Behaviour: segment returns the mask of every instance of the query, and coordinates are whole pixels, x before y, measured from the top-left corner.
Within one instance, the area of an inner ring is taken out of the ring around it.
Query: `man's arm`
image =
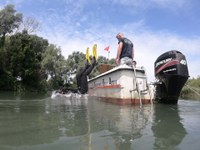
[[[116,64],[119,65],[120,57],[123,45],[123,42],[121,42],[118,44],[117,55],[116,60]]]

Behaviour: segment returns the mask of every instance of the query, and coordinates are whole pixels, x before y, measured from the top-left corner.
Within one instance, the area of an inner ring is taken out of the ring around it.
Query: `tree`
[[[40,29],[41,25],[40,24],[35,18],[31,17],[27,17],[23,18],[23,20],[20,26],[20,29],[18,29],[22,31],[25,30],[30,34],[36,32]]]
[[[8,5],[4,7],[5,8],[0,11],[0,33],[1,41],[1,45],[4,45],[5,37],[6,34],[8,33],[12,33],[14,29],[18,28],[22,20],[22,14],[20,13],[16,13],[16,10],[14,9],[14,5]]]
[[[13,79],[12,72],[9,67],[10,63],[10,52],[8,47],[10,42],[10,37],[8,36],[5,37],[5,42],[3,47],[0,46],[0,90],[12,90],[13,88]]]
[[[18,28],[19,25],[22,19],[22,14],[18,13],[17,14],[15,8],[14,10],[14,5],[8,5],[3,8],[5,9],[0,10],[0,78],[5,79],[1,81],[0,86],[4,86],[5,89],[12,87],[12,82],[10,82],[12,79],[12,77],[9,70],[7,68],[8,62],[9,64],[9,58],[8,60],[9,55],[9,51],[5,46],[5,42],[8,43],[9,39],[8,35],[6,38],[6,34],[8,33],[12,33],[14,29]]]
[[[67,65],[69,68],[68,74],[71,75],[76,74],[78,70],[84,66],[86,62],[85,55],[81,52],[75,52],[75,51],[70,55],[68,56],[67,61]]]
[[[18,33],[10,37],[10,43],[8,47],[10,64],[7,66],[12,74],[14,81],[12,82],[16,83],[16,81],[20,79],[24,89],[33,90],[37,91],[38,90],[43,90],[45,85],[46,78],[44,70],[42,70],[41,62],[42,60],[42,55],[45,51],[47,46],[48,46],[48,41],[42,38],[35,35],[30,35],[25,31],[21,32],[23,33]]]
[[[62,56],[61,51],[61,49],[52,44],[50,44],[47,48],[44,54],[43,55],[42,66],[45,71],[46,75],[50,78],[49,82],[50,86],[50,88],[56,89],[57,88],[64,85],[64,83],[67,79],[68,78],[67,73],[69,69],[67,67],[66,62],[64,56]]]

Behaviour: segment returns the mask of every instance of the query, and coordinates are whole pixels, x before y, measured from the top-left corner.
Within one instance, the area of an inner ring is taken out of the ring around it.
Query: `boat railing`
[[[142,105],[142,101],[141,94],[147,94],[148,93],[150,97],[151,105],[152,103],[152,98],[149,86],[148,87],[146,72],[144,68],[142,68],[144,71],[144,76],[138,75],[137,76],[136,69],[133,67],[134,76],[135,80],[134,78],[135,82],[134,81],[135,85],[136,88],[130,91],[130,92],[135,91],[137,91],[139,97],[140,103],[140,108]],[[146,81],[146,89],[142,90],[140,88],[138,81],[139,77],[141,79],[145,79]]]
[[[146,76],[137,76],[139,75],[135,76],[138,78],[146,79]]]

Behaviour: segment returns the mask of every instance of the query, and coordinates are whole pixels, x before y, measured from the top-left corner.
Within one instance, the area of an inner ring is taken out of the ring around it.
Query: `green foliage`
[[[200,95],[199,97],[200,93],[200,76],[196,77],[198,78],[193,78],[188,80],[182,90],[180,96],[182,97],[180,98],[189,99],[193,99],[200,100]]]
[[[9,53],[9,59],[11,63],[7,65],[8,69],[12,72],[12,76],[17,80],[17,78],[20,78],[22,83],[24,83],[22,85],[25,89],[34,90],[34,91],[40,87],[40,82],[45,79],[46,79],[44,72],[41,67],[42,55],[45,51],[47,46],[48,46],[48,42],[42,38],[34,35],[30,35],[25,31],[22,32],[24,33],[18,33],[10,37],[10,43],[8,47],[7,46]]]
[[[86,62],[85,56],[86,55],[81,52],[74,52],[70,55],[69,55],[67,59],[68,73],[70,75],[77,73],[78,70],[84,66]]]
[[[14,5],[8,5],[4,7],[5,8],[0,11],[0,33],[1,41],[1,45],[4,45],[5,35],[8,33],[12,33],[14,29],[18,28],[22,20],[22,14],[20,13],[16,13],[16,10],[14,9]]]
[[[66,83],[70,85],[71,88],[76,88],[76,80],[75,76],[78,71],[83,67],[84,67],[84,66],[86,62],[85,54],[82,54],[84,53],[77,51],[78,52],[73,51],[75,52],[71,52],[73,53],[69,55],[66,61],[67,71],[66,73],[68,78]]]
[[[10,90],[15,91],[18,93],[22,93],[26,91],[30,91],[43,92],[47,90],[57,89],[63,86],[67,86],[72,88],[76,88],[76,81],[75,76],[78,71],[84,66],[86,62],[85,55],[81,52],[72,52],[72,54],[68,56],[67,60],[62,56],[60,47],[58,47],[52,44],[49,45],[48,41],[36,35],[31,35],[29,31],[34,31],[38,26],[37,22],[33,19],[29,19],[25,25],[24,23],[24,29],[27,29],[20,32],[16,32],[21,23],[23,18],[21,13],[16,13],[16,10],[14,9],[14,5],[6,5],[0,12],[0,77],[0,90]],[[98,60],[98,64],[104,63],[105,64],[115,64],[115,59],[109,60],[104,57],[99,56]],[[98,70],[95,68],[89,77],[93,77],[99,74]]]
[[[0,89],[3,90],[12,90],[19,91],[21,92],[26,90],[33,91],[45,91],[46,85],[45,86],[46,78],[47,78],[44,71],[41,66],[42,56],[42,55],[45,51],[47,46],[48,46],[48,41],[42,38],[35,35],[30,35],[25,31],[21,32],[23,33],[17,33],[8,37],[3,48],[2,47],[0,53],[2,64],[1,63],[0,73],[0,86],[1,84]]]
[[[0,76],[0,90],[13,90],[14,88],[14,84],[12,74],[11,76],[10,72],[6,72],[2,73],[1,71]]]
[[[68,70],[67,64],[65,59],[62,55],[61,53],[61,49],[56,47],[55,45],[51,44],[46,48],[46,50],[43,54],[42,67],[45,71],[46,75],[50,78],[48,82],[49,87],[48,88],[52,89],[56,89],[64,85],[64,81],[67,80],[68,76],[67,73],[69,69]]]
[[[8,48],[8,46],[10,42],[10,37],[5,35],[8,33],[12,33],[20,24],[22,20],[22,14],[18,13],[17,14],[15,8],[14,10],[14,5],[8,5],[3,8],[5,9],[0,10],[0,91],[1,89],[6,90],[13,90],[15,82],[14,83],[14,78],[12,75],[12,71],[9,67],[10,63],[10,52]]]

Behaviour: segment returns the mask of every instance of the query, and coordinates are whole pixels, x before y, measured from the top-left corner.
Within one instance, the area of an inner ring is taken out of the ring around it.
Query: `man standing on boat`
[[[133,65],[134,53],[134,46],[132,42],[128,39],[125,37],[124,37],[123,33],[118,33],[116,37],[118,40],[118,46],[117,53],[116,64],[119,65],[127,64],[127,65],[131,66]]]

